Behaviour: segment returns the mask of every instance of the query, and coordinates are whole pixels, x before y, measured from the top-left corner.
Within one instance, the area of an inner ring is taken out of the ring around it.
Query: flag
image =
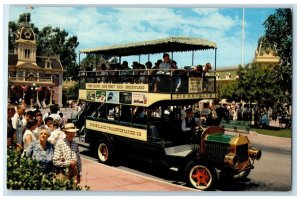
[[[27,9],[31,10],[35,8],[32,6],[27,6],[26,9]]]

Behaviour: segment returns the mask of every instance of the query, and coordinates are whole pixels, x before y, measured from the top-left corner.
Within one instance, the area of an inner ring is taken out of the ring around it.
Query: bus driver
[[[187,137],[191,138],[195,136],[195,133],[194,132],[197,125],[195,118],[193,117],[193,113],[191,108],[187,108],[189,109],[186,109],[186,117],[182,119],[181,128],[184,133],[186,133]]]

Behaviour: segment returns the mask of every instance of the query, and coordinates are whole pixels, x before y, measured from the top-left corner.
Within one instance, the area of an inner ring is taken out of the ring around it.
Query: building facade
[[[9,53],[8,58],[8,98],[11,103],[23,101],[28,105],[38,104],[39,106],[46,107],[52,104],[62,105],[62,89],[63,73],[64,71],[58,56],[54,57],[36,56],[36,50],[37,46],[35,33],[31,27],[25,26],[19,28],[16,34],[16,44],[13,53]]]
[[[263,67],[270,67],[272,68],[280,62],[280,58],[276,55],[276,47],[269,42],[265,37],[263,37],[259,39],[258,44],[253,61],[254,64],[258,64],[262,66]],[[221,87],[222,87],[232,83],[232,82],[237,80],[238,78],[239,80],[238,71],[239,67],[237,66],[234,66],[230,67],[223,67],[217,68],[216,73],[216,88],[217,94]],[[226,99],[222,99],[219,103],[226,103]],[[210,106],[213,102],[213,100],[211,100],[212,101],[208,101]]]

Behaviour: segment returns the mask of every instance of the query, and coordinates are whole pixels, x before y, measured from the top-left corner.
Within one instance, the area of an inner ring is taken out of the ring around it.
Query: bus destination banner
[[[200,94],[172,94],[172,98],[173,100],[188,99],[208,99],[215,98],[216,94],[215,96],[215,93],[204,93]]]
[[[86,83],[86,89],[91,89],[110,90],[127,91],[135,91],[144,92],[148,92],[149,87],[148,84],[126,84],[108,83]]]
[[[112,124],[95,121],[90,120],[86,120],[86,128],[89,129],[102,132],[109,133],[115,135],[121,136],[134,139],[143,141],[147,141],[147,130],[123,126]]]

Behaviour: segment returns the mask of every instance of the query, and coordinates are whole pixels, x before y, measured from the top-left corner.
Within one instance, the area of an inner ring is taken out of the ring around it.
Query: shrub
[[[40,167],[37,161],[26,157],[21,157],[21,152],[12,148],[13,149],[8,149],[7,156],[7,189],[12,190],[83,190],[82,186],[76,186],[73,184],[73,180],[66,179],[60,180],[55,178],[55,172],[50,172],[44,173]],[[89,186],[85,186],[85,190],[89,190]]]

